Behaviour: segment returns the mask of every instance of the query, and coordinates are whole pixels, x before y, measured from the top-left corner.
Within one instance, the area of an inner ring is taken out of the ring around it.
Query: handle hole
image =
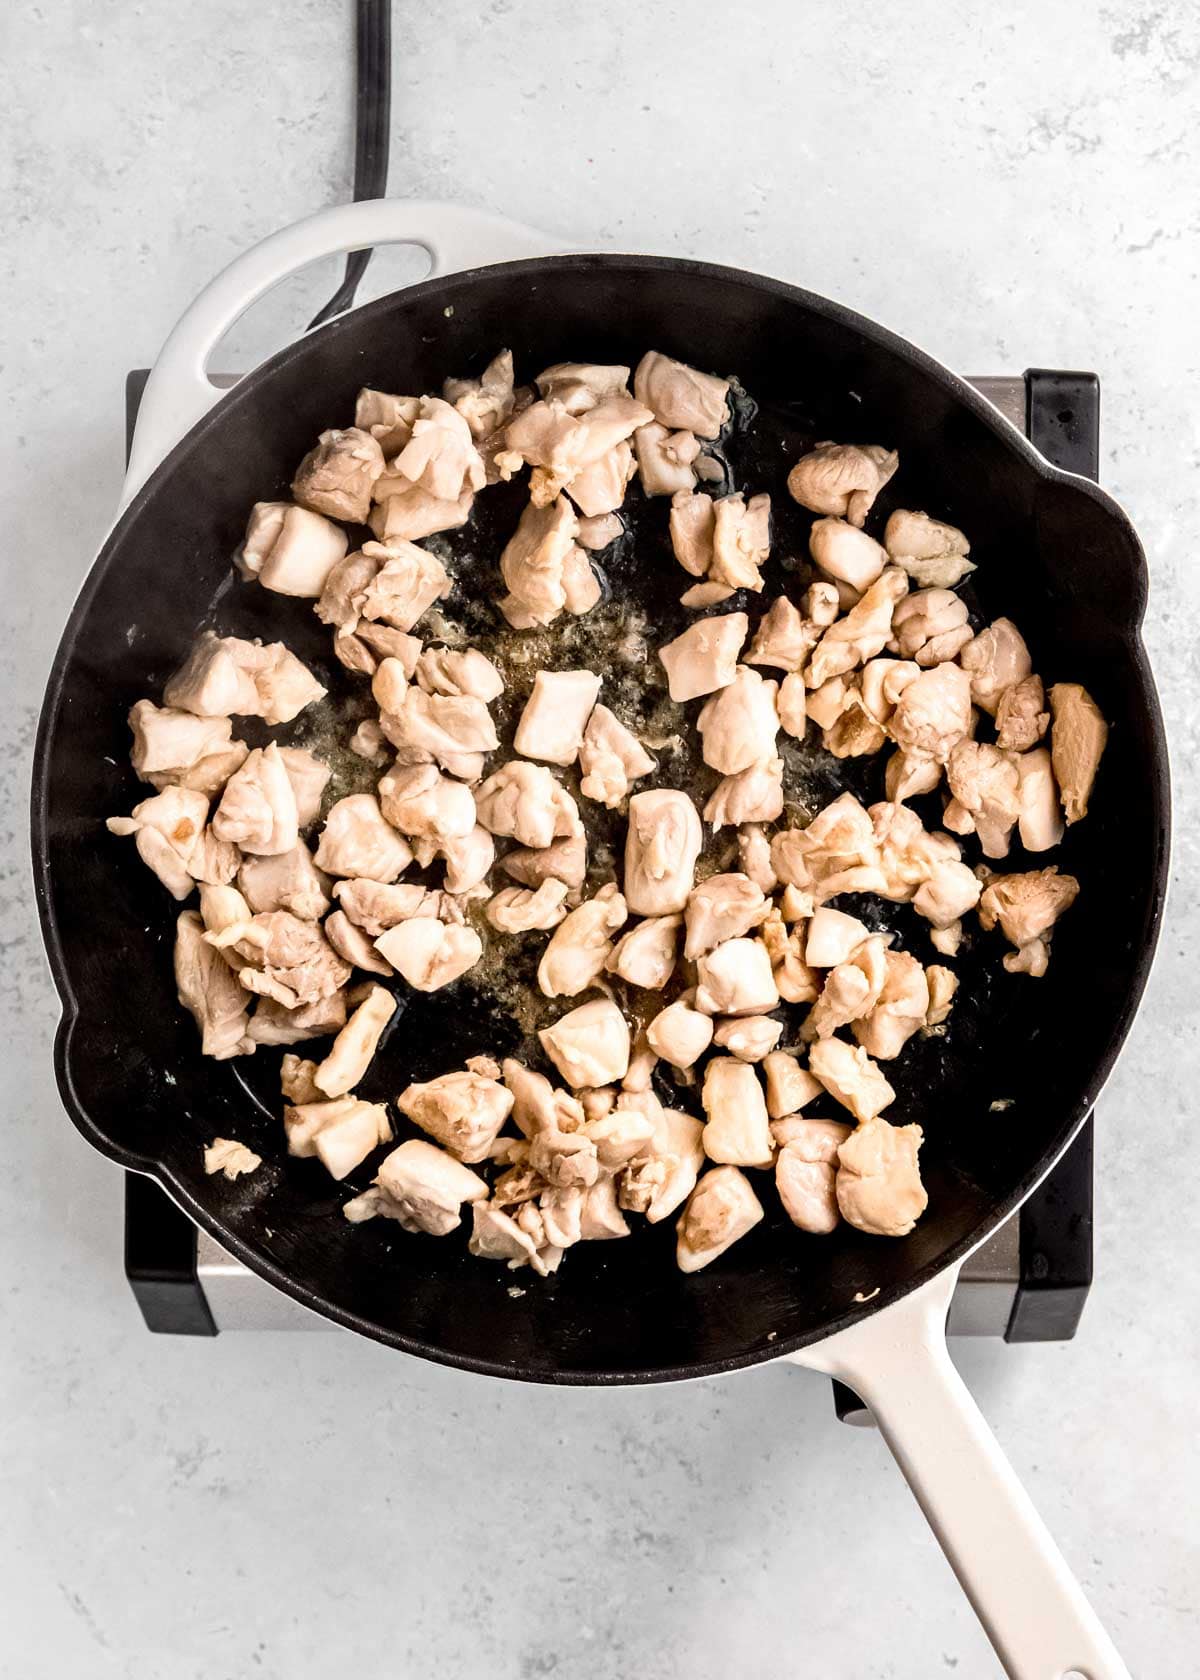
[[[1091,1676],[1081,1669],[1073,1668],[1062,1673],[1058,1680],[1091,1680]]]

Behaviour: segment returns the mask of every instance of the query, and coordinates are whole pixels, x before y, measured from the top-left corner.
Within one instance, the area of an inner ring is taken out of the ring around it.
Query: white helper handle
[[[207,377],[208,358],[227,331],[256,300],[295,271],[323,257],[389,243],[409,243],[425,249],[431,260],[431,278],[483,265],[570,249],[554,237],[489,213],[435,202],[380,199],[335,206],[277,231],[232,261],[199,295],[176,324],[158,356],[143,395],[121,497],[122,511],[170,450],[223,394]]]
[[[867,1404],[1011,1680],[1130,1680],[1129,1671],[1099,1621],[949,1357],[944,1327],[959,1268],[953,1266],[888,1308],[790,1357],[796,1362],[845,1382]]]

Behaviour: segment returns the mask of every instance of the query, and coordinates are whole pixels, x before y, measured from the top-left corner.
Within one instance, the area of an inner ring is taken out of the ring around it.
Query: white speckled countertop
[[[305,1680],[338,1668],[443,1680],[812,1675],[901,1680],[994,1675],[991,1653],[878,1437],[836,1424],[826,1382],[788,1368],[656,1392],[551,1392],[453,1375],[341,1335],[170,1340],[147,1335],[122,1275],[118,1176],[62,1118],[49,1063],[56,1010],[32,916],[26,847],[28,758],[43,682],[65,613],[110,516],[121,471],[124,371],[151,359],[176,313],[216,268],[262,233],[349,193],[352,7],[314,0],[278,7],[195,0],[189,5],[14,3],[0,17],[3,242],[4,667],[9,698],[2,812],[6,1150],[2,1197],[3,1673],[25,1680]],[[1147,632],[1172,732],[1178,819],[1170,919],[1142,1017],[1099,1112],[1096,1284],[1075,1342],[1043,1348],[958,1343],[955,1357],[1136,1674],[1182,1674],[1197,1650],[1197,1245],[1189,1184],[1200,1176],[1196,1010],[1200,595],[1197,139],[1200,14],[1143,0],[977,7],[683,3],[548,8],[531,0],[397,2],[392,192],[477,204],[599,244],[699,255],[789,276],[877,317],[965,372],[1019,371],[1028,364],[1096,368],[1104,382],[1104,478],[1141,527],[1154,582]],[[284,340],[332,288],[329,264],[289,286],[240,328],[231,366]],[[379,290],[414,272],[401,254],[382,265]]]

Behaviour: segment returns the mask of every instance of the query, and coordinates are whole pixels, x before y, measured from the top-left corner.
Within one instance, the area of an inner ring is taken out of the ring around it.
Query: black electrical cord
[[[356,43],[356,148],[353,198],[356,202],[386,196],[389,155],[391,88],[391,0],[357,0]],[[349,253],[343,278],[337,291],[309,323],[309,331],[351,307],[372,255],[371,248]]]

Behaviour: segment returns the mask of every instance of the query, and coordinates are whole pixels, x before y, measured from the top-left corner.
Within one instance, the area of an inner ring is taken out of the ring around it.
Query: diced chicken
[[[504,692],[504,681],[496,667],[482,652],[475,648],[458,649],[429,647],[423,650],[418,657],[413,674],[419,687],[429,694],[453,697],[469,697],[488,705]]]
[[[704,806],[704,819],[718,833],[722,827],[774,821],[783,813],[783,761],[778,757],[756,764],[737,774],[723,777]]]
[[[340,1181],[364,1161],[376,1147],[391,1140],[392,1132],[384,1105],[371,1103],[348,1096],[341,1096],[334,1100],[287,1106],[284,1112],[284,1124],[290,1155],[304,1158],[317,1156],[334,1179]]]
[[[186,662],[164,686],[164,706],[184,710],[203,717],[256,716],[273,725],[292,721],[305,707],[323,697],[326,691],[296,657],[281,643],[264,644],[231,637],[220,638],[208,630],[200,636]]]
[[[598,578],[592,569],[585,551],[579,544],[573,544],[563,561],[562,582],[566,612],[574,616],[581,616],[591,611],[601,599],[602,590]],[[523,628],[514,621],[514,627]]]
[[[443,1236],[460,1227],[462,1206],[486,1202],[489,1192],[485,1180],[443,1149],[419,1139],[408,1139],[389,1154],[381,1164],[375,1183],[385,1199],[385,1205],[377,1210],[398,1221],[405,1230]]]
[[[720,1256],[764,1217],[764,1211],[746,1177],[735,1166],[721,1166],[708,1171],[699,1181],[690,1196],[678,1224],[677,1265],[686,1273],[698,1271]]]
[[[738,654],[748,634],[749,620],[744,612],[700,619],[659,651],[659,657],[667,673],[670,698],[678,703],[707,695],[732,683],[738,668]]]
[[[841,517],[857,528],[862,526],[881,489],[890,481],[898,465],[898,455],[879,446],[862,446],[822,443],[799,460],[788,474],[788,493],[802,506],[816,513]]]
[[[809,688],[818,688],[831,678],[845,673],[875,657],[883,650],[891,635],[893,614],[908,588],[908,578],[900,568],[888,567],[866,591],[857,605],[825,631],[812,656],[804,676]]]
[[[484,883],[492,867],[495,857],[495,846],[491,834],[477,822],[467,835],[445,838],[438,844],[438,852],[446,863],[445,892],[454,895],[470,894]]]
[[[485,912],[489,924],[502,932],[513,934],[536,930],[547,930],[558,926],[567,914],[564,902],[568,890],[562,882],[549,878],[536,889],[516,887],[502,889],[489,900]]]
[[[427,537],[463,526],[471,516],[475,494],[469,490],[450,500],[435,497],[418,485],[412,484],[397,472],[388,472],[382,476],[375,486],[376,501],[369,513],[367,522],[376,540],[387,547],[418,542]]]
[[[754,1016],[723,1021],[716,1026],[713,1041],[714,1045],[747,1064],[761,1062],[777,1045],[783,1031],[783,1023],[768,1016]]]
[[[630,1052],[630,1034],[628,1024],[615,1004],[606,998],[586,1003],[562,1016],[551,1027],[540,1030],[538,1036],[545,1052],[571,1088],[601,1086],[621,1080],[628,1069]]]
[[[250,1020],[248,1035],[253,1042],[271,1046],[289,1045],[324,1036],[341,1028],[346,1018],[345,995],[339,990],[290,1010],[273,998],[260,996]]]
[[[1014,759],[990,744],[964,739],[953,748],[947,763],[947,781],[954,800],[966,821],[960,827],[947,810],[947,826],[959,833],[977,832],[985,857],[1002,858],[1008,854],[1011,832],[1021,811],[1018,766]]]
[[[700,371],[653,350],[642,357],[634,376],[634,393],[637,400],[653,411],[653,417],[668,430],[687,430],[704,439],[715,439],[729,418],[728,396],[729,382]]]
[[[329,880],[315,866],[309,849],[301,841],[288,853],[260,856],[250,855],[243,859],[238,872],[238,886],[248,908],[248,915],[285,909],[303,920],[319,920],[330,909]]]
[[[590,987],[603,972],[613,949],[612,934],[624,924],[628,914],[626,902],[614,883],[608,883],[591,899],[570,912],[556,929],[543,954],[538,970],[538,986],[546,997],[574,996]]]
[[[379,721],[384,734],[396,750],[397,766],[436,763],[449,773],[469,781],[477,780],[482,771],[484,755],[494,750],[500,743],[486,703],[471,696],[447,696],[431,694],[415,686],[407,689],[396,711],[384,710]]]
[[[891,734],[908,758],[938,765],[946,764],[956,744],[968,735],[971,724],[971,680],[959,666],[947,662],[926,671],[905,687],[896,704],[889,726]],[[902,797],[898,789],[894,798]]]
[[[355,428],[369,433],[378,442],[385,457],[391,459],[403,448],[410,438],[413,424],[420,410],[420,398],[394,395],[370,388],[362,388],[357,395],[355,408]]]
[[[820,993],[820,976],[803,961],[803,931],[799,924],[789,933],[778,909],[772,909],[762,924],[760,936],[767,950],[776,987],[782,1000],[791,1003],[814,1001]]]
[[[695,435],[687,430],[670,431],[664,426],[654,422],[640,428],[634,435],[633,443],[644,494],[650,497],[692,492],[697,481],[693,463],[700,452],[700,444]]]
[[[161,792],[137,804],[128,818],[109,818],[105,824],[110,833],[122,837],[133,836],[140,857],[178,901],[188,898],[199,881],[224,885],[233,879],[241,858],[235,845],[219,839],[207,825],[208,797],[198,791],[169,786]]]
[[[214,1137],[213,1142],[204,1149],[204,1169],[206,1174],[211,1176],[219,1172],[229,1181],[234,1181],[238,1178],[256,1171],[262,1163],[262,1157],[252,1151],[245,1145],[235,1140]]]
[[[875,832],[869,814],[852,794],[846,793],[826,806],[805,829],[783,829],[771,839],[772,864],[780,880],[806,890],[813,888],[817,904],[844,891],[878,891],[885,882],[879,862]]]
[[[384,624],[359,619],[353,631],[339,630],[334,634],[334,654],[347,669],[369,676],[373,675],[382,659],[395,658],[400,662],[407,675],[411,675],[422,646],[420,639]]]
[[[680,491],[673,495],[669,523],[670,538],[675,557],[688,573],[698,578],[706,576],[712,564],[715,528],[714,499],[707,494]]]
[[[834,1037],[815,1042],[810,1049],[809,1060],[811,1071],[830,1094],[853,1113],[858,1121],[864,1122],[876,1116],[895,1099],[895,1091],[865,1051]]]
[[[590,552],[600,552],[608,548],[624,534],[625,526],[614,511],[606,514],[580,519],[576,545]]]
[[[888,559],[886,549],[856,526],[841,518],[826,517],[813,522],[809,537],[810,553],[815,564],[826,576],[844,583],[861,594],[877,580],[883,571]]]
[[[648,1042],[656,1055],[678,1069],[689,1069],[708,1048],[712,1041],[714,1029],[712,1018],[680,999],[671,1004],[650,1021],[646,1030]]]
[[[393,977],[394,971],[389,963],[375,950],[372,939],[342,911],[338,910],[327,916],[323,924],[327,939],[339,956],[356,968],[388,978]]]
[[[640,922],[619,940],[605,964],[606,969],[631,985],[648,990],[662,990],[674,971],[680,934],[683,924],[683,915],[675,914],[647,918]]]
[[[929,1002],[925,1020],[925,1028],[939,1027],[948,1019],[959,984],[958,977],[948,968],[935,964],[927,967],[925,971]]]
[[[978,901],[982,886],[970,869],[958,859],[942,858],[932,864],[929,875],[913,895],[912,904],[917,913],[929,921],[935,930],[951,929]]]
[[[998,924],[1019,955],[1026,951],[1025,960],[1019,967],[1013,958],[1005,958],[1005,967],[1011,972],[1029,972],[1039,975],[1045,972],[1046,948],[1050,931],[1060,916],[1071,906],[1078,894],[1080,882],[1072,876],[1060,874],[1055,865],[1039,871],[993,876],[982,892],[978,906],[981,925],[989,931]]]
[[[578,533],[578,518],[567,498],[560,496],[542,508],[531,503],[522,514],[518,527],[501,554],[500,571],[509,593],[500,607],[511,623],[519,620],[518,627],[551,624],[567,604],[563,570]]]
[[[392,657],[384,657],[377,665],[372,677],[371,685],[372,697],[382,712],[398,713],[404,704],[409,684],[408,675],[400,661]]]
[[[221,932],[231,925],[250,920],[253,912],[241,892],[234,887],[222,884],[201,884],[199,891],[199,908],[205,932]]]
[[[769,905],[763,891],[743,873],[728,873],[711,876],[694,888],[689,896],[686,911],[687,930],[684,955],[690,961],[709,952],[725,941],[743,936],[759,925],[767,914]]]
[[[774,892],[779,883],[771,859],[771,849],[770,838],[759,824],[749,824],[739,828],[738,841],[738,853],[741,869],[765,895]]]
[[[385,469],[384,455],[377,438],[354,426],[343,430],[333,429],[321,433],[318,443],[301,461],[291,485],[293,497],[300,506],[327,517],[361,524],[367,520],[374,484]]]
[[[532,691],[519,719],[514,739],[515,750],[526,757],[564,766],[572,765],[578,756],[588,721],[597,700],[602,678],[589,670],[555,671],[540,670],[536,675]]]
[[[778,1006],[779,994],[767,948],[760,939],[734,938],[725,941],[697,960],[696,1007],[703,1012],[714,1015],[748,1015],[768,1012]]]
[[[778,914],[785,924],[790,924],[809,920],[815,912],[815,906],[812,894],[792,885],[787,885],[780,894],[776,906]]]
[[[560,880],[573,892],[584,884],[587,866],[587,842],[582,827],[578,832],[556,841],[544,848],[519,848],[509,852],[500,860],[500,867],[514,879],[528,886],[535,887],[548,878]]]
[[[592,518],[610,514],[623,505],[628,484],[635,471],[634,451],[629,442],[623,439],[598,460],[585,467],[569,480],[567,492],[583,517]]]
[[[436,850],[451,841],[470,836],[476,825],[476,802],[470,789],[444,775],[432,764],[393,770],[379,781],[378,802],[384,821],[410,839],[429,842]],[[374,869],[359,868],[347,872],[384,880],[393,878]]]
[[[561,488],[569,486],[574,478],[655,417],[649,409],[624,393],[615,393],[604,397],[593,406],[575,415],[555,396],[532,404],[509,423],[506,435],[506,453],[499,464],[510,467],[523,460],[542,471],[530,482],[534,501],[552,499]]]
[[[853,1020],[851,1029],[857,1042],[870,1056],[879,1060],[893,1059],[898,1056],[910,1038],[926,1024],[930,1006],[929,986],[925,970],[919,961],[904,951],[887,951],[884,957],[886,969],[883,984],[869,1013]]]
[[[292,1010],[320,999],[339,989],[350,977],[350,967],[329,944],[321,926],[282,910],[255,915],[249,922],[229,925],[219,933],[205,934],[207,941],[216,949],[228,954],[226,960],[235,965],[239,958],[244,966],[237,969],[239,981],[247,988]]]
[[[702,1101],[707,1119],[703,1134],[703,1148],[710,1160],[725,1164],[751,1166],[769,1165],[774,1153],[766,1106],[761,1085],[753,1067],[733,1056],[714,1056],[705,1069]]]
[[[232,725],[229,717],[201,717],[177,708],[157,706],[147,698],[136,703],[127,716],[133,739],[130,760],[139,777],[161,788],[175,784],[208,794],[215,793],[239,763],[230,761],[238,754],[243,762],[248,748],[232,741]]]
[[[513,411],[515,398],[513,357],[511,350],[502,350],[492,359],[478,379],[448,379],[444,382],[443,395],[466,421],[475,441],[489,438],[503,426]]]
[[[779,1151],[775,1164],[775,1181],[780,1200],[788,1217],[797,1228],[811,1234],[827,1234],[835,1229],[840,1219],[835,1187],[836,1171],[832,1164],[822,1161],[812,1161],[806,1158],[801,1147],[789,1144]]]
[[[964,534],[956,528],[933,519],[924,513],[898,509],[889,516],[884,535],[884,545],[890,558],[904,569],[919,588],[953,588],[976,567],[966,558],[971,548]]]
[[[391,884],[368,878],[354,878],[337,882],[332,891],[348,919],[374,939],[391,927],[416,915],[434,915],[440,913],[437,901],[440,895],[416,884]]]
[[[557,1134],[579,1132],[585,1123],[586,1115],[579,1099],[552,1086],[546,1077],[529,1069],[512,1057],[503,1062],[503,1081],[513,1097],[512,1117],[519,1130],[528,1138],[540,1133]]]
[[[703,842],[701,823],[694,804],[684,792],[672,789],[652,789],[635,795],[630,799],[624,865],[624,896],[631,913],[650,916],[684,911],[693,885],[695,867]]]
[[[619,1172],[636,1156],[643,1152],[654,1137],[656,1128],[654,1119],[643,1112],[630,1107],[617,1107],[607,1115],[589,1122],[586,1129],[587,1135],[595,1145],[600,1166],[606,1172]]]
[[[472,1165],[487,1159],[491,1147],[512,1110],[514,1101],[512,1093],[496,1079],[467,1069],[443,1075],[428,1082],[410,1084],[395,1101],[399,1111],[462,1162]]]
[[[763,1058],[762,1068],[766,1079],[766,1099],[769,1116],[776,1121],[795,1114],[823,1092],[823,1087],[813,1075],[800,1065],[797,1053],[786,1050],[773,1050]]]
[[[577,809],[570,795],[547,769],[540,765],[514,760],[495,772],[476,790],[474,802],[479,822],[495,836],[516,838],[521,845],[536,848],[547,847],[557,838],[565,838],[581,828]]]
[[[945,927],[939,927],[935,924],[930,933],[930,942],[940,954],[950,957],[957,956],[961,945],[963,934],[961,919],[955,919]]]
[[[279,757],[283,764],[295,798],[299,829],[304,830],[314,822],[319,814],[324,790],[330,779],[332,769],[307,749],[287,746],[278,748]]]
[[[313,1081],[327,1097],[340,1097],[351,1091],[365,1075],[385,1029],[395,1013],[396,1001],[390,992],[378,985],[372,985],[364,998],[339,1032],[329,1053],[317,1068]]]
[[[714,693],[700,710],[697,726],[702,737],[704,761],[724,775],[733,775],[774,757],[779,721],[776,705],[778,685],[747,665],[738,665],[733,681]]]
[[[750,647],[745,655],[745,664],[770,666],[789,672],[796,672],[805,664],[821,632],[785,597],[780,595],[773,603],[759,623]]]
[[[748,502],[739,493],[720,498],[714,503],[713,556],[708,575],[710,581],[733,589],[746,588],[757,592],[763,588],[761,569],[770,555],[770,496],[765,494],[754,495]]]
[[[613,1239],[629,1235],[629,1228],[618,1203],[616,1177],[602,1173],[593,1185],[585,1191],[580,1223],[580,1238],[584,1241]]]
[[[1004,751],[1026,752],[1034,748],[1044,735],[1050,723],[1049,713],[1045,708],[1045,696],[1042,681],[1037,675],[1031,674],[1005,689],[1000,697],[995,714],[998,747]]]
[[[628,793],[630,782],[648,774],[655,768],[655,762],[628,728],[603,704],[595,704],[588,718],[577,753],[582,773],[580,791],[586,797],[612,808],[619,806]]]
[[[192,1015],[201,1034],[201,1053],[219,1060],[254,1051],[254,1042],[248,1038],[248,1016],[249,994],[220,954],[205,938],[205,925],[199,913],[187,910],[177,920],[174,953],[174,974],[179,1002]]]
[[[320,514],[285,502],[259,502],[253,506],[237,564],[245,576],[256,577],[262,586],[277,593],[304,598],[319,598],[331,568],[344,557],[348,546],[345,532]]]
[[[677,1210],[693,1189],[704,1162],[701,1122],[679,1110],[663,1109],[660,1104],[657,1108],[654,1136],[644,1152],[633,1158],[620,1176],[619,1206],[646,1214],[650,1223],[658,1223]]]
[[[294,851],[298,842],[298,812],[294,790],[277,746],[272,742],[267,748],[252,750],[242,766],[229,780],[213,818],[213,831],[218,839],[238,845],[244,852],[272,856]]]
[[[959,662],[970,678],[972,701],[987,713],[994,715],[1004,692],[1030,675],[1033,664],[1023,638],[1013,622],[1006,618],[1000,618],[963,647],[959,655]]]
[[[361,592],[360,616],[368,620],[378,621],[400,632],[409,633],[433,604],[450,592],[450,579],[440,560],[413,542],[400,540],[389,544],[366,543],[361,553],[379,567]],[[322,616],[321,606],[318,602],[318,616]]]
[[[948,589],[926,588],[911,593],[897,605],[892,622],[893,634],[900,654],[924,669],[954,658],[973,637],[966,603]]]
[[[1017,755],[1016,766],[1019,778],[1019,832],[1022,846],[1029,852],[1045,851],[1057,845],[1063,837],[1063,821],[1059,806],[1058,789],[1052,766],[1051,753],[1044,747]]]
[[[911,1231],[929,1200],[921,1182],[917,1157],[924,1136],[919,1125],[895,1126],[875,1116],[859,1126],[840,1148],[836,1182],[837,1201],[842,1216],[854,1227],[877,1236],[902,1236]]]
[[[1087,814],[1088,802],[1107,739],[1107,725],[1098,707],[1086,689],[1077,684],[1059,683],[1051,688],[1049,697],[1052,712],[1051,749],[1054,775],[1059,787],[1067,825],[1072,825]]]
[[[805,961],[810,967],[832,968],[847,961],[853,953],[869,936],[869,930],[859,918],[826,906],[821,906],[814,913],[808,924],[805,951]]]
[[[848,959],[827,971],[820,994],[804,1024],[803,1035],[807,1038],[825,1039],[844,1026],[858,1022],[873,1010],[881,994],[887,972],[885,942],[881,936],[872,936],[863,942]]]
[[[467,490],[480,490],[485,484],[485,469],[466,418],[441,397],[423,397],[408,442],[391,463],[388,473],[400,476],[439,500],[454,501]]]
[[[294,1105],[322,1100],[323,1093],[313,1080],[318,1063],[287,1052],[281,1061],[280,1080],[282,1093],[288,1103]]]
[[[376,940],[376,948],[401,977],[417,990],[429,992],[437,990],[458,979],[478,962],[482,954],[482,943],[474,929],[460,925],[448,924],[434,917],[420,916],[406,921],[387,931]]]
[[[584,363],[558,363],[536,376],[535,383],[542,399],[555,398],[572,416],[586,413],[608,397],[627,396],[630,370],[627,366]]]
[[[333,876],[364,877],[373,882],[390,883],[403,873],[412,860],[412,850],[402,835],[385,820],[376,796],[368,794],[354,794],[337,801],[327,814],[316,852],[316,867]]]

